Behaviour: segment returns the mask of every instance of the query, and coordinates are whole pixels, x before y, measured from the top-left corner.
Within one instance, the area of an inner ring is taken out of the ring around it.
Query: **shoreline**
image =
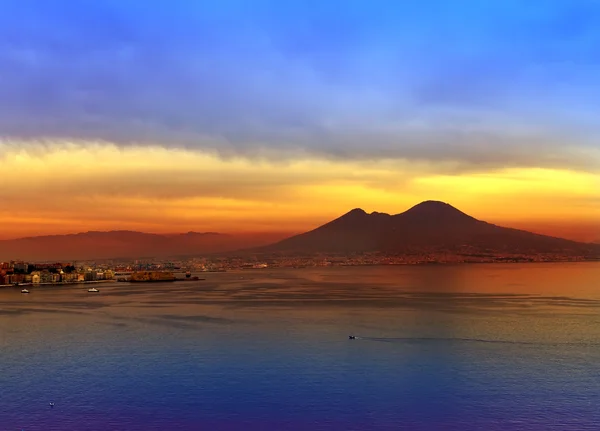
[[[31,282],[15,284],[0,284],[0,288],[12,288],[35,287],[61,287],[79,285],[101,284],[106,283],[120,283],[137,284],[160,283],[182,282],[201,281],[205,281],[205,278],[199,278],[197,279],[186,279],[164,280],[131,281],[127,280],[100,280],[94,281],[72,282],[44,283],[31,283]]]
[[[15,284],[1,284],[0,288],[8,288],[12,287],[16,288],[21,287],[30,287],[45,286],[43,287],[52,286],[69,286],[83,284],[94,284],[109,283],[117,281],[115,280],[97,280],[95,281],[90,281],[68,282],[46,283],[38,283],[26,282]]]
[[[547,265],[552,264],[573,264],[600,263],[600,258],[592,259],[566,260],[555,260],[533,261],[529,260],[517,261],[495,261],[447,262],[439,261],[417,262],[377,263],[332,264],[328,265],[301,265],[269,266],[265,268],[231,268],[226,270],[216,271],[200,271],[204,273],[247,272],[251,270],[258,271],[263,271],[287,269],[342,268],[373,267],[396,267],[400,266],[405,267],[439,266],[480,265],[522,265],[543,264]],[[40,283],[32,283],[32,282],[13,284],[0,284],[0,289],[5,288],[34,287],[59,287],[96,284],[113,283],[143,284],[156,283],[188,282],[195,281],[206,281],[206,278],[179,278],[171,280],[145,280],[133,281],[120,279],[72,282]]]

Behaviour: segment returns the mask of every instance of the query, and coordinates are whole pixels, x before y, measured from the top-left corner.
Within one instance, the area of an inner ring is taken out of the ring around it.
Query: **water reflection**
[[[102,286],[100,295],[89,295],[84,287],[34,288],[26,298],[16,289],[0,290],[0,375],[1,429],[52,430],[77,429],[246,429],[408,428],[413,429],[538,429],[591,428],[600,422],[595,389],[600,383],[600,296],[593,286],[600,278],[600,265],[490,265],[418,267],[329,268],[212,274],[205,281],[176,284],[131,285],[120,283]],[[47,408],[49,399],[57,402],[52,412]],[[348,341],[348,334],[355,334],[361,338]]]

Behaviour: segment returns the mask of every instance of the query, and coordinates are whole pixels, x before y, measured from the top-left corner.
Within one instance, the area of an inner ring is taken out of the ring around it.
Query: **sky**
[[[212,0],[200,1],[102,0],[2,0],[0,13],[0,238],[99,230],[126,229],[153,232],[215,231],[224,232],[302,232],[356,208],[397,214],[424,200],[443,200],[478,218],[498,224],[587,241],[600,240],[600,31],[600,3],[592,0],[481,0],[404,2],[395,0]]]

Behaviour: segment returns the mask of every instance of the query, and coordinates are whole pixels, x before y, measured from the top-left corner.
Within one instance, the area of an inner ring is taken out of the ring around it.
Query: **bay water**
[[[32,287],[29,295],[20,294],[20,288],[0,288],[0,430],[250,430],[344,429],[477,430],[532,430],[599,429],[600,423],[600,263],[552,264],[438,265],[264,269],[198,274],[206,280],[151,284],[107,283],[98,286],[100,293],[87,293],[88,286]]]

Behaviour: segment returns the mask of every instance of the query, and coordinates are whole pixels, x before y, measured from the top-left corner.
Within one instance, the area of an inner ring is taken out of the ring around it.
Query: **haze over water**
[[[100,285],[100,294],[89,294],[84,286],[33,288],[28,296],[13,288],[0,289],[0,430],[50,430],[347,429],[520,429],[529,430],[598,429],[600,393],[600,263],[579,264],[474,265],[389,267],[353,267],[259,270],[205,274],[206,281],[139,285],[120,283]],[[349,333],[360,338],[348,341]]]

